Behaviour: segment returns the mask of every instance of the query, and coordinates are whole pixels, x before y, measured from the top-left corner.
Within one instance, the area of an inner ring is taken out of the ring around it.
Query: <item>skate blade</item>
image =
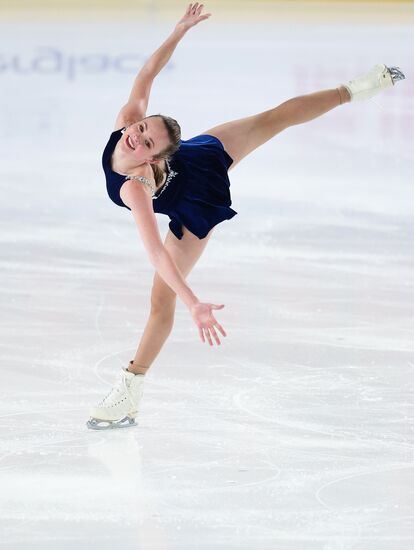
[[[123,428],[135,426],[137,425],[135,419],[127,416],[117,421],[110,421],[91,418],[90,420],[86,422],[86,426],[90,429],[95,430],[106,430]]]
[[[406,78],[404,73],[403,73],[399,67],[387,67],[388,70],[391,76],[391,78],[393,82],[394,83],[398,81],[404,80]]]

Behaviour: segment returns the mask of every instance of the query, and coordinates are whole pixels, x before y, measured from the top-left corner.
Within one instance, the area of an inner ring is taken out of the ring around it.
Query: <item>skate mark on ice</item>
[[[397,471],[402,470],[413,470],[413,464],[406,464],[408,465],[384,466],[386,467],[368,469],[359,471],[349,475],[341,476],[321,485],[315,492],[314,495],[318,502],[327,508],[331,510],[331,506],[324,501],[321,493],[329,487],[338,483],[359,477],[366,476],[370,476],[374,474],[378,474]]]

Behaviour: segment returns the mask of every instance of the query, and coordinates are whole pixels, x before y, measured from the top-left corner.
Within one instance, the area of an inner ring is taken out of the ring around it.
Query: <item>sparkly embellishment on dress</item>
[[[133,176],[129,175],[130,176],[126,176],[126,180],[129,179],[133,180],[131,179],[137,180],[148,186],[153,194],[154,195],[156,189],[155,184],[156,183],[153,183],[148,179],[143,176],[139,176],[137,175]]]

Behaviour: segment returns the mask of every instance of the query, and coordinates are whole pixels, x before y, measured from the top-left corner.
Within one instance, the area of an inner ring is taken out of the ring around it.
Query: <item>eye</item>
[[[139,128],[142,133],[143,130],[143,125],[140,125]]]
[[[145,145],[149,148],[150,147],[150,143],[147,141],[146,140]]]

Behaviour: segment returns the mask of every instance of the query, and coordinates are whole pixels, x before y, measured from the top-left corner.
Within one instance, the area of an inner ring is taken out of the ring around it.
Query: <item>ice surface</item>
[[[306,25],[225,23],[212,21],[186,37],[169,67],[155,83],[149,111],[171,114],[181,122],[185,139],[221,122],[268,109],[292,96],[340,84],[379,62],[402,67],[408,79],[369,102],[344,106],[309,124],[287,130],[253,154],[231,173],[233,207],[240,215],[218,226],[188,282],[200,299],[227,306],[216,315],[229,334],[220,347],[203,345],[183,304],[178,302],[174,330],[147,377],[139,427],[106,433],[86,430],[87,408],[103,396],[133,354],[147,318],[153,270],[138,239],[131,215],[108,200],[100,167],[100,154],[132,83],[134,62],[139,65],[168,33],[169,25],[44,23],[1,26],[3,41],[1,136],[1,320],[2,328],[0,502],[1,547],[11,550],[153,549],[158,550],[409,550],[414,546],[413,391],[414,374],[413,313],[414,145],[413,30],[411,25]],[[168,219],[157,216],[164,235]]]

